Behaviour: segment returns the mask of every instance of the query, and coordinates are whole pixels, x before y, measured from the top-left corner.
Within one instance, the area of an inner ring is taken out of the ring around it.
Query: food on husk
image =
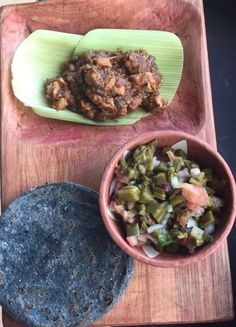
[[[110,29],[95,29],[82,36],[81,35],[44,30],[37,30],[30,34],[19,46],[16,50],[12,63],[12,85],[14,94],[25,106],[30,107],[38,115],[49,118],[97,126],[112,126],[129,125],[134,123],[150,113],[140,108],[127,114],[114,119],[102,121],[89,119],[84,115],[67,109],[61,110],[52,110],[50,102],[45,95],[45,84],[48,79],[52,79],[62,74],[63,65],[74,57],[90,50],[97,51],[101,49],[108,52],[114,52],[120,49],[125,52],[138,49],[146,50],[151,56],[155,57],[163,80],[160,85],[159,90],[161,97],[169,106],[175,94],[181,78],[183,63],[183,48],[180,39],[173,33],[162,31],[140,30]],[[68,94],[65,87],[66,99],[69,100]],[[61,86],[63,81],[58,81]],[[62,100],[60,105],[64,105]]]
[[[47,81],[45,90],[46,96],[49,100],[50,104],[54,109],[61,110],[67,109],[82,114],[89,119],[100,121],[104,121],[114,119],[134,111],[140,106],[148,112],[155,113],[163,110],[166,105],[158,90],[162,79],[155,62],[156,58],[143,50],[127,51],[128,52],[118,51],[114,52],[108,51],[88,51],[76,56],[70,61],[66,63],[61,75]]]
[[[224,185],[224,181],[214,176],[212,167],[202,167],[187,155],[187,142],[183,140],[170,147],[157,147],[157,141],[154,140],[148,144],[139,146],[132,151],[127,151],[115,168],[110,195],[109,211],[113,217],[122,220],[125,228],[127,242],[133,247],[142,247],[147,256],[154,258],[162,252],[175,253],[183,252],[193,254],[196,249],[212,241],[216,225],[219,221],[223,201],[216,195]]]

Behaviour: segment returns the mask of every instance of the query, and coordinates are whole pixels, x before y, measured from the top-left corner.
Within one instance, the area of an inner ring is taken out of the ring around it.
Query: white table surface
[[[24,3],[36,2],[38,0],[0,0],[0,6],[11,4],[15,4]]]

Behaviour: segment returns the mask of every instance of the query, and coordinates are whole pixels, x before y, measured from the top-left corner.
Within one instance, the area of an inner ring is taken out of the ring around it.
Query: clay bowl
[[[127,143],[114,155],[105,170],[100,187],[100,207],[102,218],[109,233],[113,239],[123,250],[136,259],[147,264],[160,267],[176,267],[190,264],[198,261],[213,253],[222,243],[228,235],[233,225],[236,212],[236,194],[234,178],[227,164],[220,154],[206,143],[198,138],[182,132],[176,131],[166,131],[151,132],[140,135]],[[151,259],[144,253],[142,249],[133,248],[126,242],[124,233],[122,231],[122,222],[115,222],[108,214],[107,208],[109,201],[109,190],[113,175],[113,171],[117,163],[123,156],[124,150],[132,150],[138,146],[146,143],[157,138],[159,146],[170,146],[183,139],[187,140],[188,146],[188,157],[191,158],[203,167],[212,167],[215,175],[225,180],[226,184],[222,192],[217,194],[225,203],[222,212],[221,221],[217,226],[213,235],[214,239],[213,242],[196,250],[193,255],[183,254],[173,254],[161,253],[158,257]]]

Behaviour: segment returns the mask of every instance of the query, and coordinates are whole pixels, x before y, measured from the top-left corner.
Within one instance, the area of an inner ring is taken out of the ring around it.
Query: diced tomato
[[[129,183],[129,177],[127,175],[123,174],[119,176],[117,176],[117,180],[122,183],[127,184]]]
[[[188,221],[188,217],[186,216],[179,216],[178,215],[177,220],[182,227],[185,227]]]
[[[121,171],[118,167],[115,167],[114,172],[115,176],[116,174],[117,180],[117,181],[124,184],[128,184],[129,183],[129,179],[128,175],[127,175]]]
[[[178,243],[182,245],[186,245],[184,244],[187,242],[187,238],[183,238],[183,239],[178,240]]]
[[[163,184],[159,186],[161,187],[160,188],[163,190],[165,191],[163,192],[168,192],[172,189],[171,188],[170,184]]]
[[[187,208],[192,211],[195,212],[201,209],[202,208],[198,205],[200,204],[196,204],[188,201],[186,203]]]
[[[148,239],[152,240],[152,241],[156,239],[154,238],[153,238],[151,234],[147,233],[143,233],[144,236]]]
[[[193,254],[195,250],[196,246],[196,242],[195,239],[194,239],[190,237],[188,237],[188,240],[187,238],[184,244],[188,249],[191,255],[192,254]]]
[[[162,162],[168,162],[169,160],[168,156],[167,155],[167,154],[161,152],[159,153],[158,154],[158,160]]]
[[[138,240],[136,236],[130,236],[126,237],[127,242],[133,247],[134,247],[138,245]]]
[[[116,175],[120,174],[121,172],[119,168],[117,167],[115,167],[113,173]]]
[[[170,161],[171,159],[171,161],[176,159],[176,158],[175,154],[171,151],[167,151],[166,153],[169,159]]]
[[[208,203],[208,194],[206,190],[202,187],[197,185],[187,184],[189,183],[184,183],[181,185],[182,191],[182,196],[189,202],[196,204],[198,204],[198,207],[202,207],[207,205]]]
[[[114,192],[116,195],[117,193],[124,185],[123,183],[117,181],[116,186]]]

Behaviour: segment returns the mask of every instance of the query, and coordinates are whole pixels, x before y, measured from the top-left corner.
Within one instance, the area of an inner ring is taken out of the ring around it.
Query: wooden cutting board
[[[216,143],[210,84],[203,6],[201,0],[158,0],[102,0],[98,1],[88,0],[62,0],[6,7],[1,13],[1,162],[2,184],[2,205],[3,209],[18,195],[32,186],[52,182],[68,180],[84,184],[97,190],[99,185],[102,173],[108,161],[123,143],[135,136],[149,130],[166,129],[178,129],[197,135],[216,148]],[[24,107],[12,94],[10,64],[16,48],[22,40],[34,30],[41,28],[82,34],[99,27],[153,29],[175,32],[181,38],[184,48],[185,59],[182,80],[174,100],[165,113],[147,117],[131,126],[115,127],[97,127],[50,120],[38,117],[28,108]],[[115,308],[98,321],[96,325],[125,325],[203,322],[229,320],[233,318],[233,305],[230,270],[227,243],[225,242],[213,255],[198,263],[182,268],[164,269],[147,266],[137,262],[133,279],[125,294]],[[4,314],[4,327],[17,327],[22,326]]]

